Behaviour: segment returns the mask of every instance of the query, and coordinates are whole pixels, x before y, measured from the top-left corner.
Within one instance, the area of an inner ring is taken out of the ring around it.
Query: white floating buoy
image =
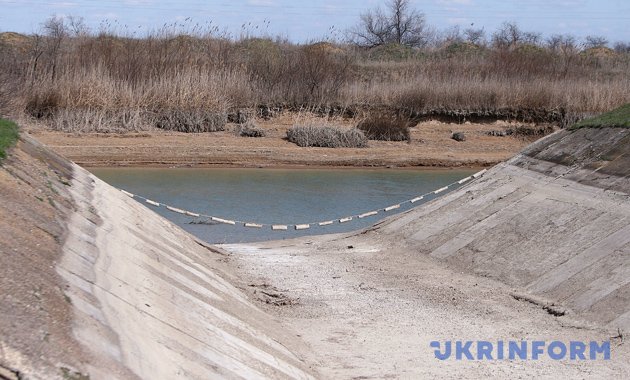
[[[342,223],[348,222],[352,220],[354,218],[350,217],[346,217],[346,218],[339,219],[339,222]]]
[[[263,226],[262,224],[252,223],[245,223],[244,225],[245,227],[256,228],[262,228]]]
[[[444,186],[446,187],[443,187],[439,189],[434,191],[434,194],[437,194],[444,191],[448,189],[448,186]]]
[[[473,177],[471,176],[464,178],[458,181],[458,184],[463,184],[463,183],[468,181]]]
[[[146,198],[146,203],[150,204],[154,206],[159,207],[160,205],[160,203],[147,199]]]
[[[297,224],[299,225],[295,225],[295,229],[298,230],[303,230],[311,228],[309,224]]]
[[[371,216],[378,214],[378,211],[370,211],[372,212],[367,212],[358,216],[358,218],[363,218]]]
[[[485,169],[482,170],[472,175],[473,178],[477,178],[481,176],[486,172],[488,171]]]
[[[332,221],[326,221],[318,223],[319,226],[324,226],[331,225],[335,222],[331,220]]]
[[[135,196],[131,193],[124,190],[121,190],[122,193],[132,198]]]
[[[414,203],[423,199],[424,197],[425,196],[420,196],[418,197],[417,197],[411,200],[411,201],[409,202]]]
[[[272,225],[272,230],[288,230],[288,226],[286,225]]]
[[[211,217],[211,220],[214,221],[225,224],[234,225],[236,224],[236,222],[231,220],[228,220],[220,218],[215,217]]]
[[[200,214],[188,211],[185,211],[185,214],[189,216],[195,217],[199,217],[200,215]]]
[[[397,205],[393,205],[385,208],[384,211],[389,211],[400,208],[401,205],[399,204],[395,204]]]
[[[170,211],[182,214],[186,214],[186,212],[184,210],[177,208],[169,206],[166,206],[166,208]]]

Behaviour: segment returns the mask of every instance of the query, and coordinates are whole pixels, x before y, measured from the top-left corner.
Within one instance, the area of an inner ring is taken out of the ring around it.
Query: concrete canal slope
[[[416,251],[445,261],[453,266],[484,276],[492,277],[536,295],[540,295],[586,319],[611,328],[630,329],[630,129],[583,129],[573,132],[560,132],[529,147],[521,154],[495,168],[477,183],[380,227],[381,232],[396,234]]]
[[[119,379],[312,378],[314,373],[303,360],[308,350],[293,333],[256,307],[242,292],[231,284],[237,282],[223,267],[224,254],[215,249],[201,245],[194,238],[132,199],[96,178],[83,169],[52,154],[25,135],[0,172],[2,191],[2,280],[0,352],[0,375],[10,378]]]
[[[310,344],[322,360],[320,370],[328,378],[449,377],[473,379],[496,375],[502,378],[627,378],[630,374],[630,349],[627,341],[630,328],[630,206],[629,170],[630,129],[583,129],[575,132],[561,131],[529,147],[523,153],[487,172],[482,178],[458,190],[359,233],[306,238],[289,241],[223,246],[243,281],[278,291],[284,302],[268,307],[269,312],[278,314]],[[496,361],[436,360],[429,342],[446,340],[526,341],[611,342],[611,360],[582,361],[562,360]],[[254,288],[251,294],[265,300],[266,296]]]
[[[79,167],[52,153],[25,135],[0,168],[0,378],[16,379],[337,378],[480,378],[490,376],[505,378],[628,378],[630,374],[630,346],[626,340],[630,326],[630,190],[628,184],[629,129],[586,129],[554,134],[465,187],[361,232],[255,244],[209,247]],[[611,360],[550,360],[437,360],[429,342],[446,340],[610,342]]]

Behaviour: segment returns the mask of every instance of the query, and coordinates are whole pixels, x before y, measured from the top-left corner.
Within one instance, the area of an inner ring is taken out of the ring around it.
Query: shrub
[[[60,100],[59,94],[55,91],[34,91],[30,95],[29,93],[25,108],[27,114],[38,119],[49,118],[53,116],[58,108]]]
[[[345,147],[352,147],[361,148],[367,146],[367,139],[363,132],[357,129],[353,129],[345,130],[337,127],[323,126],[294,126],[287,131],[287,139],[301,147],[328,147],[332,148]]]
[[[50,125],[52,129],[66,132],[85,132],[114,133],[137,132],[151,129],[152,125],[146,120],[152,116],[139,109],[121,109],[113,111],[95,108],[75,109],[62,108],[56,110],[50,121]]]
[[[357,128],[365,133],[366,137],[371,140],[394,141],[409,141],[411,140],[408,122],[400,118],[383,116],[369,117],[358,124]]]
[[[537,126],[530,126],[522,125],[514,128],[515,129],[510,129],[510,134],[521,137],[535,137],[537,138],[542,137],[554,132],[553,127],[549,125]]]
[[[265,131],[257,126],[252,122],[247,122],[247,123],[239,125],[237,128],[237,135],[243,137],[264,137],[265,135]]]
[[[162,129],[190,133],[223,131],[227,122],[227,113],[199,110],[184,110],[172,109],[155,113],[155,126]]]

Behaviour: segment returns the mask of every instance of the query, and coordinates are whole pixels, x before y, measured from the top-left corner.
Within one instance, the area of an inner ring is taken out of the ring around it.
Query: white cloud
[[[438,4],[450,6],[455,5],[471,5],[473,4],[473,0],[437,0],[437,2]]]
[[[448,18],[447,21],[449,24],[454,25],[459,25],[470,24],[471,22],[471,20],[467,18]]]
[[[129,5],[148,5],[154,3],[154,1],[152,0],[125,0],[124,3],[124,4]]]
[[[119,18],[119,14],[115,12],[105,12],[103,13],[95,13],[94,15],[96,19],[103,20],[116,20]]]
[[[57,8],[69,8],[78,7],[79,5],[78,3],[74,2],[54,2],[50,4],[52,5],[50,6]]]
[[[279,3],[277,1],[271,0],[248,0],[247,3],[248,5],[259,6],[270,6],[274,7],[279,6]]]

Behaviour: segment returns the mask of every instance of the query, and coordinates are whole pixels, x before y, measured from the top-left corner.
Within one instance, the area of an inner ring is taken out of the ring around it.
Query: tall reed
[[[580,51],[559,52],[539,46],[519,46],[515,50],[469,45],[464,49],[451,44],[438,48],[411,51],[402,57],[392,49],[377,54],[347,45],[326,42],[298,45],[271,38],[231,38],[209,31],[176,31],[166,28],[144,37],[106,32],[23,36],[8,33],[0,34],[0,110],[6,113],[26,114],[45,121],[55,129],[83,131],[117,131],[161,128],[193,132],[221,130],[231,110],[267,105],[303,109],[316,109],[324,107],[363,108],[385,107],[419,113],[459,110],[494,113],[504,110],[538,110],[568,114],[594,113],[609,110],[630,101],[630,53]]]

